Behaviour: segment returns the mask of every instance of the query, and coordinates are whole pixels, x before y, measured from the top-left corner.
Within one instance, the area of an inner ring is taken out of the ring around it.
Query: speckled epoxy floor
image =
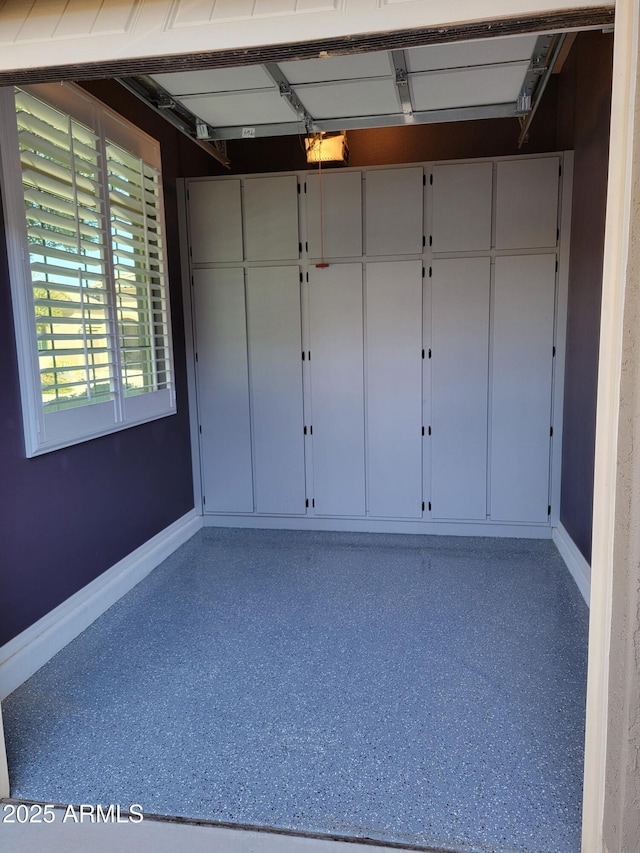
[[[553,544],[545,541],[204,529],[196,535],[3,703],[13,797],[52,802],[143,804],[144,811],[466,850],[576,853],[579,849],[588,611]]]

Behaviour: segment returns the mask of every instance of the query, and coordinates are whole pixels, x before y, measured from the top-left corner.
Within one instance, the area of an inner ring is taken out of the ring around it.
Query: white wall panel
[[[551,421],[552,359],[555,294],[555,254],[496,258],[493,330],[490,512],[492,520],[542,522],[548,519],[550,428]]]
[[[365,185],[366,253],[370,256],[417,254],[422,252],[423,244],[423,169],[419,167],[388,170],[375,170],[367,171]]]
[[[433,167],[433,183],[430,187],[433,201],[432,247],[434,252],[448,252],[486,250],[491,248],[492,198],[493,165],[490,161],[481,163],[441,165]]]
[[[313,495],[316,513],[322,515],[365,515],[364,410],[362,264],[333,264],[325,269],[311,268],[309,286],[312,412],[311,423],[313,427]]]
[[[219,270],[199,270],[194,272],[194,310],[198,359],[198,400],[200,423],[202,427],[201,444],[203,485],[206,500],[205,511],[253,512],[252,466],[244,277],[242,269],[231,268]]]
[[[539,158],[501,161],[497,164],[496,212],[496,249],[518,249],[555,247],[557,242],[558,212],[558,189],[560,161],[558,157]]]
[[[308,256],[316,259],[321,257],[321,221],[323,226],[324,257],[329,258],[359,257],[362,253],[362,174],[358,172],[346,172],[337,174],[323,173],[321,188],[319,176],[311,175],[306,178],[306,194],[308,241]]]
[[[257,513],[305,514],[305,464],[304,453],[299,268],[290,266],[286,267],[252,268],[247,271],[247,299],[251,398],[253,433],[255,499]]]
[[[433,261],[432,290],[432,433],[430,446],[432,478],[431,497],[433,518],[480,520],[486,519],[487,425],[490,289],[490,258],[445,259]]]
[[[243,189],[243,206],[245,234],[245,251],[246,259],[252,261],[299,259],[298,210],[297,176],[279,176],[277,177],[245,178]]]
[[[189,182],[188,190],[192,263],[239,262],[243,261],[240,179],[227,181],[201,181]]]
[[[368,263],[366,273],[367,428],[368,512],[373,516],[408,518],[422,517],[422,261]]]

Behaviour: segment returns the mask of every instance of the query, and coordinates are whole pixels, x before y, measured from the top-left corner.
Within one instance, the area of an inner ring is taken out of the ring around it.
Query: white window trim
[[[45,415],[42,400],[27,233],[14,95],[14,88],[0,88],[0,177],[13,311],[26,455],[32,457],[168,416],[176,413],[175,383],[168,276],[166,272],[166,237],[159,143],[74,84],[61,83],[20,87],[86,123],[91,123],[99,134],[152,164],[159,171],[159,196],[162,240],[165,252],[164,290],[167,308],[167,357],[170,379],[168,388],[129,397],[118,395],[115,400],[82,406]],[[113,322],[118,323],[114,313]]]

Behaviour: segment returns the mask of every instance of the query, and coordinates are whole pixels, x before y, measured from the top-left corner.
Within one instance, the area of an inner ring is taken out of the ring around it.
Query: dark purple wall
[[[608,161],[613,45],[613,35],[591,32],[578,35],[560,78],[558,134],[560,146],[575,149],[570,262],[562,469],[561,522],[586,559],[591,562],[591,547],[596,401]]]
[[[178,414],[154,422],[31,459],[25,457],[5,242],[0,239],[0,645],[2,645],[193,507],[176,193],[175,177],[209,174],[217,169],[214,160],[113,82],[103,81],[86,87],[161,142],[167,230],[167,251],[171,296]]]

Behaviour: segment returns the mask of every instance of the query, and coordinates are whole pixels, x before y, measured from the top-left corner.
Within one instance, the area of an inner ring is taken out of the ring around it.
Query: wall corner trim
[[[577,585],[588,607],[590,602],[591,574],[591,567],[578,548],[563,525],[560,523],[552,529],[552,539]]]
[[[202,517],[192,510],[174,522],[110,568],[9,642],[0,648],[0,700],[4,699],[98,618],[103,613],[143,579],[166,558],[195,534],[202,526]]]

